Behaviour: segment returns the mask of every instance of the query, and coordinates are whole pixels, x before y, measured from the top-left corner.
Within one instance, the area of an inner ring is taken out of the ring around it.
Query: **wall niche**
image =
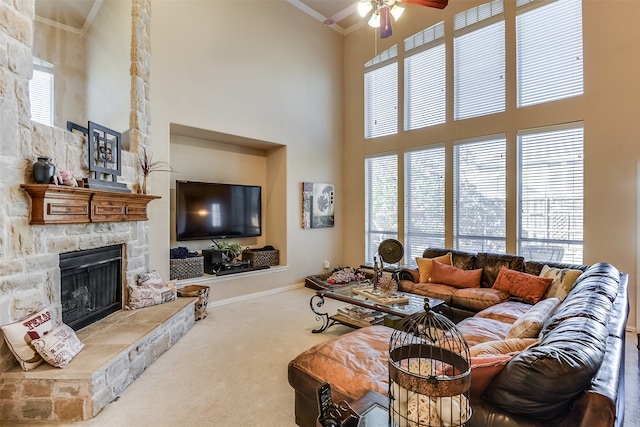
[[[286,224],[287,220],[286,185],[286,146],[281,144],[172,123],[170,127],[170,163],[173,170],[170,181],[170,247],[186,247],[190,250],[208,249],[211,244],[210,240],[188,241],[176,241],[175,208],[176,204],[175,189],[175,180],[182,180],[250,185],[258,185],[262,187],[262,207],[263,233],[261,237],[232,239],[244,246],[257,247],[272,245],[280,250],[280,265],[286,265]]]

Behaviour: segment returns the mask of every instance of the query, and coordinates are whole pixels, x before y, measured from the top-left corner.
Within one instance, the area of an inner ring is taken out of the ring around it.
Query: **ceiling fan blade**
[[[404,3],[417,5],[436,8],[440,9],[444,9],[448,4],[448,0],[397,0]]]
[[[325,20],[324,23],[326,25],[332,25],[340,21],[349,16],[353,13],[357,11],[358,1],[350,6],[340,11],[331,17]]]
[[[392,31],[391,16],[390,11],[388,7],[384,7],[379,10],[380,16],[380,38],[387,38],[392,35]]]

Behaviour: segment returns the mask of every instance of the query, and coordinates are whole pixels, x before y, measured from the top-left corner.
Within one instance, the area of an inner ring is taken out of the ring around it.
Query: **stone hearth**
[[[98,414],[106,405],[112,401],[156,359],[180,339],[194,324],[194,305],[197,298],[178,298],[176,301],[132,311],[122,310],[79,331],[77,335],[86,346],[65,369],[55,368],[45,363],[34,370],[26,372],[17,367],[3,373],[1,377],[0,394],[0,420],[12,422],[70,422],[89,419]]]

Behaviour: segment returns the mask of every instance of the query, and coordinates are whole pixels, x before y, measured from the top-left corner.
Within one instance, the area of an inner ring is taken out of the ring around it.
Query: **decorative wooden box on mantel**
[[[44,184],[24,184],[20,186],[31,198],[31,208],[30,225],[87,223],[92,222],[108,222],[141,221],[148,220],[147,213],[147,204],[152,200],[160,198],[159,196],[116,192],[86,188]]]

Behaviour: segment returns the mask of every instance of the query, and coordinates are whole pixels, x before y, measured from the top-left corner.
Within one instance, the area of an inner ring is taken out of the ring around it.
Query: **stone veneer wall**
[[[33,21],[35,14],[34,0],[11,0],[0,2],[0,171],[0,310],[0,325],[20,319],[46,305],[61,319],[59,253],[116,244],[125,244],[125,283],[133,281],[136,274],[145,271],[148,264],[147,222],[137,222],[36,226],[29,226],[29,198],[20,188],[21,183],[32,183],[32,166],[37,157],[44,156],[52,157],[55,164],[81,177],[88,176],[88,149],[82,138],[63,130],[40,125],[30,121],[29,80],[32,75],[32,59]],[[122,181],[134,188],[139,180],[138,152],[149,145],[149,68],[150,46],[150,0],[132,0],[131,97],[132,112],[130,116],[131,144],[128,152],[122,151]],[[0,374],[17,364],[4,340],[0,338]]]

